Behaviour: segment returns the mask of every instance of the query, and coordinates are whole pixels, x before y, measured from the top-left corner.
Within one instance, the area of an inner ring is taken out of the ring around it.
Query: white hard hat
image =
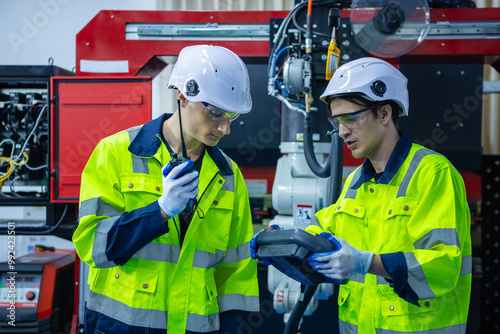
[[[397,69],[392,65],[385,61],[377,58],[369,57],[365,57],[346,63],[337,69],[320,98],[321,100],[325,102],[334,97],[349,94],[358,94],[367,99],[373,101],[380,101],[393,100],[401,107],[400,116],[404,116],[408,115],[409,103],[407,84],[407,78]]]
[[[170,77],[168,84],[169,88],[175,88],[179,89],[185,98],[192,102],[204,102],[227,111],[242,114],[250,112],[252,108],[252,101],[250,93],[250,83],[247,68],[241,59],[233,52],[226,48],[218,46],[203,45],[187,46],[182,49]]]

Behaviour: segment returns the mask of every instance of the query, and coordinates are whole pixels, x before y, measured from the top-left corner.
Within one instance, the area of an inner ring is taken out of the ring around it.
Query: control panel
[[[40,292],[42,273],[31,272],[10,274],[9,272],[2,272],[0,275],[0,311],[1,319],[5,320],[8,315],[9,307],[14,305],[16,312],[16,318],[20,321],[33,321],[37,320],[37,316]]]

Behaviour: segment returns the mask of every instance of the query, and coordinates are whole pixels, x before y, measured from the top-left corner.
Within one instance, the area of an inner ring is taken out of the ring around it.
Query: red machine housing
[[[0,263],[0,293],[2,297],[0,304],[0,332],[17,333],[54,333],[64,331],[69,328],[74,307],[74,300],[75,250],[59,250],[54,252],[36,252],[25,255],[16,259],[16,263],[14,269],[6,263]],[[10,325],[3,320],[7,318],[4,313],[8,311],[10,300],[15,300],[15,308],[14,312],[15,326]],[[8,293],[12,294],[6,299]]]
[[[55,94],[54,102],[51,106],[51,151],[51,163],[53,176],[50,183],[51,191],[51,202],[78,202],[81,173],[94,148],[100,139],[133,126],[147,122],[151,119],[151,78],[135,76],[129,77],[51,77],[51,90]]]
[[[201,40],[126,40],[126,24],[131,23],[143,23],[184,24],[195,23],[218,24],[268,24],[271,18],[285,18],[287,11],[128,11],[102,10],[78,33],[76,40],[76,78],[52,78],[52,88],[54,103],[51,108],[52,145],[51,154],[51,202],[78,202],[80,175],[93,147],[101,138],[131,126],[143,123],[151,119],[151,77],[135,76],[156,56],[177,55],[183,47],[195,44],[215,44],[229,48],[241,56],[258,56],[267,57],[269,53],[269,40],[222,40],[217,38]],[[408,55],[500,55],[500,45],[486,38],[468,39],[426,39]],[[465,8],[461,9],[431,9],[431,22],[447,21],[452,22],[482,22],[498,20],[500,16],[500,8]],[[128,70],[118,73],[94,73],[82,71],[81,61],[125,61]],[[268,180],[268,193],[271,192],[275,169],[271,167],[241,167],[246,177]],[[362,161],[353,159],[349,151],[344,156],[344,166],[358,166]],[[349,17],[349,10],[341,10],[341,18]],[[390,59],[391,63],[398,65],[399,59]]]

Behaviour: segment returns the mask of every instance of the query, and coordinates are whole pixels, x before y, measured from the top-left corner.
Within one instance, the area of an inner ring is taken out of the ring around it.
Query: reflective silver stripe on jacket
[[[432,329],[419,331],[413,331],[410,333],[415,334],[465,334],[466,332],[466,324],[457,324],[459,325],[448,326],[448,327]],[[376,334],[403,334],[409,333],[406,331],[397,331],[380,329],[376,329]]]
[[[342,334],[358,334],[358,326],[347,322],[343,321],[339,318],[339,333]]]
[[[107,268],[117,266],[113,261],[109,261],[105,253],[107,245],[107,236],[109,231],[119,216],[114,216],[100,221],[97,223],[94,236],[94,241],[92,250],[92,254],[94,261],[95,265],[100,268]]]
[[[235,248],[227,248],[225,256],[222,262],[225,263],[231,263],[238,262],[244,260],[245,260],[251,257],[250,252],[250,245],[249,247],[250,242],[247,242],[240,245],[239,245]]]
[[[469,275],[467,274],[472,274],[472,255],[467,255],[469,256],[463,256],[462,259],[462,263],[461,267],[460,276]]]
[[[362,167],[359,167],[356,171],[351,181],[350,185],[354,185],[359,179],[361,177],[361,173]],[[355,199],[357,194],[357,189],[355,189],[349,188],[346,193],[345,196],[345,198]]]
[[[231,175],[226,175],[220,174],[224,179],[224,183],[221,189],[227,191],[235,192],[235,179],[233,165],[232,166],[231,160],[223,151],[219,150],[219,151],[226,161],[228,165],[231,169],[233,172]]]
[[[227,294],[218,297],[218,301],[220,313],[231,310],[241,310],[251,312],[259,312],[259,296],[247,296],[240,294]]]
[[[466,324],[460,324],[441,328],[433,329],[418,331],[411,331],[412,334],[466,334]],[[358,328],[356,325],[350,324],[339,319],[339,327],[340,329],[339,334],[358,334]],[[376,329],[376,334],[405,334],[409,331],[398,331],[382,329]]]
[[[227,191],[234,192],[235,188],[235,181],[234,174],[230,175],[221,175],[225,181],[221,189]]]
[[[219,322],[219,314],[217,313],[205,316],[191,313],[187,313],[187,319],[186,330],[196,332],[208,332],[219,331],[220,327]]]
[[[113,299],[107,296],[90,291],[86,305],[88,309],[101,313],[116,320],[123,322],[130,326],[147,327],[167,330],[167,313],[164,311],[134,308]]]
[[[133,154],[132,155],[132,162],[133,172],[136,173],[149,174],[148,159],[139,157]],[[141,126],[137,126],[126,130],[129,136],[130,142],[131,144],[139,132],[141,128]]]
[[[413,290],[417,295],[419,299],[430,299],[435,298],[435,294],[430,287],[426,277],[420,264],[412,252],[405,252],[404,255],[406,260],[408,271],[408,277],[407,281]]]
[[[196,249],[193,260],[193,267],[204,268],[208,269],[213,267],[217,269],[220,264],[225,253],[221,250],[216,249],[216,254],[210,252]]]
[[[427,250],[432,248],[437,245],[442,244],[449,246],[457,246],[460,250],[461,248],[459,237],[457,232],[455,228],[435,228],[428,232],[421,238],[414,243],[415,249],[420,249]]]
[[[125,304],[115,300],[107,296],[90,291],[86,305],[88,309],[101,313],[109,317],[127,324],[127,325],[148,328],[162,329],[167,330],[167,322],[168,312],[157,310],[144,309],[131,307]],[[219,313],[208,315],[203,315],[187,313],[187,330],[195,332],[207,332],[218,331],[220,327],[219,322]]]
[[[81,202],[81,205],[79,211],[79,218],[81,218],[89,215],[104,216],[112,217],[115,216],[119,216],[122,214],[118,210],[109,204],[105,202],[99,198],[92,198]]]
[[[421,161],[426,155],[433,154],[439,154],[429,149],[419,149],[414,155],[410,163],[410,165],[399,187],[398,192],[396,198],[402,197],[406,196],[406,192],[409,184],[413,176]]]
[[[133,173],[136,173],[149,174],[148,159],[139,157],[132,154],[132,161]]]
[[[350,282],[351,281],[364,284],[366,275],[365,275],[358,274],[350,278]],[[376,278],[377,284],[381,285],[385,284],[389,284],[389,283],[384,277],[380,276],[376,276]]]
[[[367,276],[361,274],[357,274],[355,275],[351,277],[350,276],[350,281],[359,283],[363,283],[364,285],[365,281],[365,277]]]
[[[92,255],[96,266],[102,268],[109,268],[117,265],[113,261],[109,261],[105,253],[107,242],[107,233],[121,214],[117,209],[99,198],[92,198],[82,202],[79,211],[79,218],[91,215],[102,216],[106,216],[111,217],[102,220],[97,223],[94,235],[94,241],[92,251]]]
[[[160,262],[167,262],[177,264],[180,254],[181,248],[178,246],[168,244],[164,244],[160,243],[150,242],[131,256],[134,258],[148,260]]]
[[[381,285],[388,284],[390,283],[385,279],[385,278],[381,276],[377,276],[377,284]]]

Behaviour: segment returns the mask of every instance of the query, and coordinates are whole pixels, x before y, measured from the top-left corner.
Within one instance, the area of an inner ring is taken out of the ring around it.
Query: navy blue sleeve
[[[168,232],[169,230],[164,222],[158,202],[154,202],[144,207],[122,214],[115,222],[108,232],[107,237],[106,255],[109,261],[113,261],[116,265],[123,265],[139,250],[154,239]]]
[[[251,312],[238,310],[229,310],[231,311],[226,311],[220,314],[220,334],[248,333],[253,333],[252,327],[248,324],[248,320]]]
[[[381,259],[384,266],[386,270],[391,276],[391,280],[386,279],[390,284],[390,286],[394,288],[394,292],[400,297],[408,302],[417,306],[421,306],[418,303],[418,297],[407,282],[408,278],[407,267],[405,258],[403,252],[395,252],[397,253],[380,254]]]

